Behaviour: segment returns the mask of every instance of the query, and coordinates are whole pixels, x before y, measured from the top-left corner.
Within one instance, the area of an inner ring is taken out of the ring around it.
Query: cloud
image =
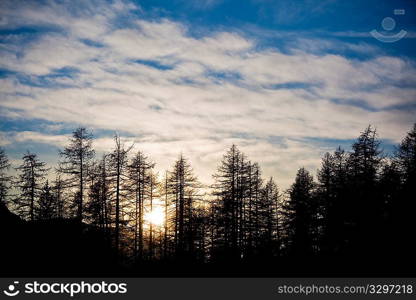
[[[374,38],[370,33],[370,32],[350,31],[342,31],[338,32],[335,32],[331,33],[331,35],[339,37],[358,38]],[[416,38],[416,33],[413,31],[407,31],[406,35],[402,38],[407,39],[412,39]],[[392,35],[392,33],[390,32],[382,32],[384,31],[381,32],[387,36]]]
[[[189,7],[196,10],[210,10],[221,4],[224,0],[180,0],[180,2],[183,2]]]
[[[45,6],[34,4],[16,6],[15,2],[4,1],[2,27],[16,30],[23,26],[42,26],[59,30],[44,29],[28,41],[17,32],[6,35],[0,49],[0,68],[7,70],[7,75],[0,78],[0,116],[6,118],[24,121],[36,119],[48,122],[48,132],[38,131],[3,132],[0,141],[5,145],[31,141],[64,147],[68,135],[58,132],[64,127],[84,125],[93,128],[98,134],[95,142],[98,152],[110,151],[113,143],[111,136],[114,130],[122,132],[128,141],[149,153],[158,164],[161,172],[172,165],[174,159],[182,152],[189,157],[197,173],[208,183],[223,153],[234,142],[251,158],[263,166],[265,175],[275,177],[287,188],[298,167],[304,166],[313,170],[318,167],[321,155],[327,148],[309,143],[304,137],[347,139],[355,138],[364,127],[371,123],[377,126],[383,138],[398,142],[414,120],[414,109],[403,109],[399,107],[414,104],[416,71],[414,61],[407,58],[387,56],[373,46],[306,37],[288,41],[285,51],[276,47],[261,47],[261,38],[230,30],[215,31],[202,35],[190,35],[187,25],[164,18],[150,20],[140,17],[141,8],[126,1],[80,3],[48,1]],[[368,58],[359,59],[342,55],[343,50],[358,53],[367,52]],[[270,142],[273,136],[281,137],[281,143]],[[336,54],[327,51],[334,48],[342,49]]]
[[[44,134],[39,132],[33,131],[27,131],[13,132],[11,131],[6,133],[0,131],[0,145],[4,146],[9,145],[14,143],[33,142],[46,144],[58,146],[62,147],[67,144],[69,135],[62,135]]]
[[[292,1],[284,0],[276,2],[272,2],[274,5],[270,7],[268,4],[270,3],[270,0],[251,0],[259,5],[259,15],[265,18],[269,18],[273,20],[273,22],[282,25],[291,25],[296,24],[307,18],[319,17],[321,15],[326,11],[331,8],[331,5],[336,2],[334,0],[316,1]]]

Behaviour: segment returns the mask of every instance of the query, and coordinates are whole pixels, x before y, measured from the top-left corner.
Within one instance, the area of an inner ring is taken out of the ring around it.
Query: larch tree
[[[412,234],[413,227],[409,230],[408,226],[402,226],[402,224],[408,225],[412,217],[406,218],[406,215],[409,215],[409,210],[411,207],[404,205],[403,198],[403,184],[402,186],[403,175],[400,171],[400,168],[395,160],[393,159],[388,161],[384,164],[380,173],[380,177],[378,185],[378,193],[381,199],[381,219],[379,223],[378,231],[384,233],[378,236],[380,237],[379,245],[387,252],[394,253],[396,250],[398,245],[406,241],[409,234]],[[411,249],[413,243],[410,243],[406,249]]]
[[[413,235],[416,224],[414,213],[416,209],[416,203],[414,199],[416,183],[416,124],[414,124],[413,128],[409,131],[397,148],[394,159],[401,176],[401,192],[400,197],[396,198],[395,202],[397,206],[394,216],[395,224],[399,238],[403,241],[408,241],[401,251],[406,251],[406,253],[415,253],[416,248],[413,242],[409,237]]]
[[[38,205],[36,209],[37,213],[37,219],[44,220],[49,220],[56,217],[56,199],[54,195],[53,191],[49,183],[48,179],[45,184],[42,187],[39,194],[39,198]]]
[[[246,249],[252,249],[247,252],[258,256],[258,251],[260,247],[261,234],[262,214],[262,210],[265,208],[261,200],[263,186],[263,182],[262,175],[260,167],[258,163],[254,163],[249,166],[249,170],[248,177],[249,175],[248,200],[248,217],[246,221],[247,225],[246,225],[250,238],[248,239],[250,243]]]
[[[396,159],[400,167],[404,177],[405,184],[410,185],[414,184],[416,181],[416,122],[412,129],[405,137],[400,144],[396,152]]]
[[[9,170],[11,165],[7,156],[3,148],[0,148],[0,203],[7,204],[8,192],[10,187],[11,181],[13,177],[7,174]]]
[[[299,256],[311,255],[314,251],[313,246],[313,234],[314,230],[313,226],[316,215],[316,211],[314,211],[314,199],[313,195],[315,186],[312,175],[304,168],[300,168],[298,171],[294,182],[289,190],[289,198],[284,208],[286,237],[287,236],[286,246],[288,247],[289,253]]]
[[[169,232],[169,202],[168,181],[168,173],[166,170],[164,178],[163,194],[163,196],[164,204],[163,202],[164,208],[164,219],[163,240],[163,257],[165,260],[167,259],[169,254],[168,246],[169,240],[168,242]]]
[[[217,231],[216,244],[219,248],[219,257],[228,257],[236,259],[240,258],[240,249],[238,249],[238,236],[237,231],[239,204],[238,189],[237,185],[239,176],[241,175],[240,163],[242,155],[236,146],[233,144],[224,156],[214,176],[215,181],[214,188],[214,195],[218,198],[217,203],[218,207],[215,213],[216,222],[218,227]]]
[[[20,191],[20,193],[14,201],[16,210],[18,211],[21,216],[32,221],[35,220],[35,210],[39,196],[40,191],[47,172],[46,163],[41,161],[37,157],[37,155],[28,151],[22,158],[23,163],[15,169],[18,171],[16,186]]]
[[[380,144],[377,135],[376,130],[369,125],[360,135],[356,141],[352,146],[352,151],[349,156],[348,161],[348,182],[350,193],[350,202],[348,206],[349,209],[347,217],[347,221],[350,225],[349,234],[351,234],[350,243],[352,245],[351,251],[363,253],[365,250],[369,256],[376,250],[378,242],[381,237],[377,233],[377,229],[382,219],[382,208],[383,204],[377,188],[377,184],[382,163]]]
[[[260,241],[260,255],[265,255],[265,257],[269,257],[278,256],[280,253],[281,222],[280,218],[281,204],[281,196],[278,188],[272,177],[270,178],[265,185],[261,192],[260,203],[260,235],[259,233]]]
[[[115,197],[114,202],[115,200],[115,247],[118,254],[120,250],[120,229],[121,219],[120,219],[122,207],[122,202],[125,198],[127,193],[127,188],[126,186],[128,177],[127,173],[128,165],[128,154],[134,145],[127,147],[122,143],[118,134],[116,134],[114,138],[115,146],[113,150],[109,155],[109,163],[110,169],[109,176],[111,179],[113,186]]]
[[[56,213],[56,217],[58,218],[62,218],[65,216],[66,210],[66,204],[65,199],[66,201],[65,193],[64,189],[65,191],[64,181],[62,180],[60,175],[58,174],[54,180],[52,182],[52,187],[51,185],[53,196],[55,199],[55,203],[56,209],[55,207]]]
[[[144,249],[144,228],[143,230],[145,207],[145,201],[149,195],[148,191],[151,183],[151,178],[152,170],[155,165],[142,151],[138,151],[132,158],[128,164],[128,168],[129,190],[133,200],[133,204],[134,240],[134,247],[133,245],[135,259],[143,259]]]
[[[182,259],[184,258],[186,253],[188,258],[193,259],[195,254],[194,249],[195,245],[194,216],[195,203],[198,198],[198,190],[200,185],[187,159],[181,154],[179,158],[175,163],[173,169],[169,174],[168,181],[168,188],[172,198],[172,201],[175,207],[174,218],[174,228],[175,251],[177,256]]]
[[[89,190],[89,199],[86,210],[90,219],[92,223],[97,225],[103,229],[108,229],[109,221],[109,181],[107,173],[108,171],[107,155],[103,155],[102,159],[92,166],[89,176],[90,187]]]
[[[321,169],[318,172],[318,178],[317,195],[323,219],[322,225],[321,248],[322,252],[328,254],[341,252],[346,243],[346,234],[345,229],[348,222],[345,214],[347,211],[349,190],[347,185],[348,173],[348,154],[339,147],[333,154],[327,153],[323,156]]]
[[[262,196],[263,181],[261,177],[261,171],[258,163],[252,163],[246,159],[245,155],[239,151],[234,144],[224,156],[214,176],[215,181],[214,188],[214,195],[216,198],[212,212],[215,216],[216,227],[212,232],[216,231],[216,237],[213,242],[216,246],[219,256],[226,257],[233,259],[249,258],[256,254],[260,247],[260,240],[262,221]]]
[[[62,174],[67,175],[65,183],[67,187],[76,188],[76,191],[74,199],[76,210],[76,215],[80,222],[83,220],[83,210],[86,182],[91,162],[94,157],[95,152],[92,146],[93,137],[91,132],[89,132],[85,127],[78,127],[73,133],[68,146],[64,148],[65,149],[59,153],[62,159],[59,164],[58,171]]]
[[[159,186],[160,184],[158,180],[158,175],[159,174],[155,173],[151,170],[149,176],[149,186],[147,192],[147,196],[149,200],[147,212],[152,216],[155,203],[154,205],[154,200],[159,197]],[[149,222],[149,247],[148,245],[149,253],[149,258],[152,259],[154,258],[155,240],[154,229],[154,225],[151,219]]]

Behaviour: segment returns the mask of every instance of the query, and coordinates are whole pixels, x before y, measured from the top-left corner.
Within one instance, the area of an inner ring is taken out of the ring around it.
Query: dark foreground
[[[48,277],[52,276],[57,277],[111,277],[115,276],[130,277],[412,277],[416,275],[415,260],[407,254],[387,256],[374,253],[367,255],[327,257],[283,257],[271,260],[259,260],[248,262],[199,263],[182,261],[168,261],[146,262],[134,264],[118,263],[115,253],[102,234],[98,229],[71,219],[58,219],[47,221],[26,222],[10,212],[3,205],[0,209],[0,276],[5,277],[22,277],[27,276]],[[407,249],[402,249],[405,254]]]

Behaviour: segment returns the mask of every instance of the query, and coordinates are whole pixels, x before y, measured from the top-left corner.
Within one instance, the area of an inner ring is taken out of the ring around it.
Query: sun
[[[152,211],[145,214],[144,217],[145,221],[155,226],[163,226],[164,224],[164,218],[165,218],[163,210],[161,207],[154,207]]]

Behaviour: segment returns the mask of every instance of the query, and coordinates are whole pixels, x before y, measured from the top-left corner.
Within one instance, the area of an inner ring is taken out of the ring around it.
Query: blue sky
[[[416,5],[414,1],[282,1],[260,0],[234,1],[228,0],[112,1],[10,1],[0,1],[0,145],[6,149],[15,164],[27,149],[37,152],[41,158],[52,165],[56,163],[58,150],[64,146],[73,128],[82,125],[92,129],[96,137],[95,145],[99,153],[111,151],[113,132],[118,131],[127,142],[148,153],[156,163],[159,171],[168,169],[181,151],[188,157],[202,181],[208,183],[224,151],[234,142],[252,159],[260,163],[266,176],[274,176],[282,188],[288,187],[299,167],[304,166],[313,171],[318,168],[322,154],[340,145],[347,147],[369,123],[375,125],[388,155],[416,120],[416,67],[415,63],[416,21]],[[380,42],[369,33],[373,30],[390,37],[405,29],[407,35],[393,43]],[[380,23],[388,16],[394,20],[395,28],[387,31]],[[395,14],[394,9],[402,9],[402,14]]]

